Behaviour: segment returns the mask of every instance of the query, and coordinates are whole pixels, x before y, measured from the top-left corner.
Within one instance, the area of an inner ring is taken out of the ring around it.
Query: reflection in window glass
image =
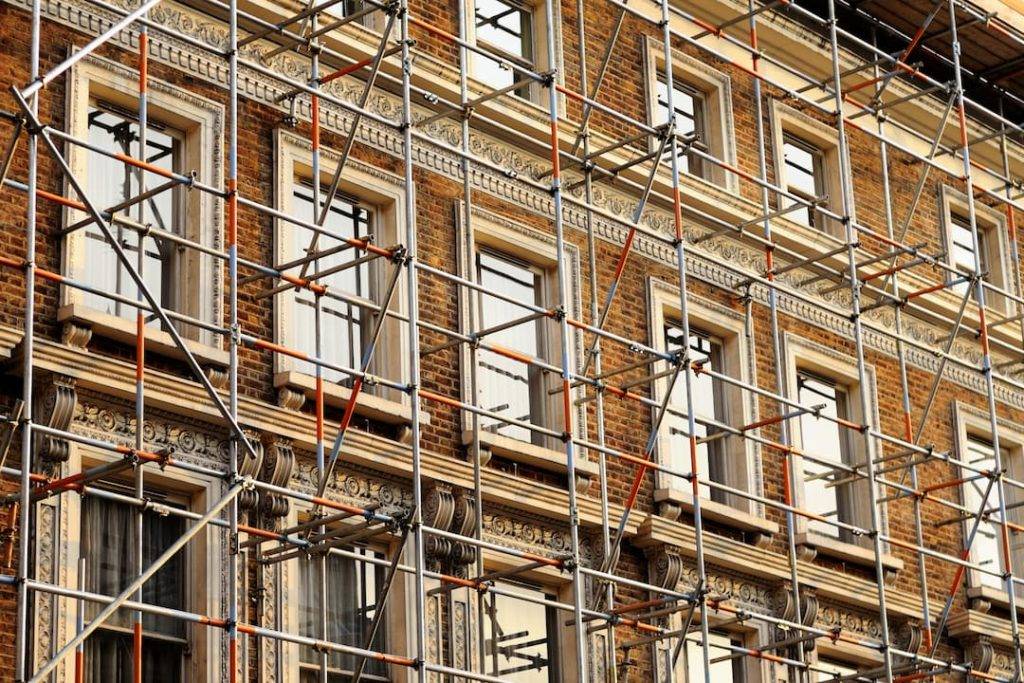
[[[695,135],[696,139],[692,147],[707,152],[706,101],[704,94],[685,84],[678,78],[673,78],[672,102],[677,135]],[[656,86],[657,118],[655,124],[665,123],[669,119],[668,108],[668,89],[667,80],[663,71],[659,71]],[[703,160],[697,155],[679,148],[680,171],[703,177]]]
[[[106,595],[118,595],[135,577],[136,509],[128,505],[87,495],[82,502],[82,555],[85,559],[85,588],[89,591]],[[87,639],[85,648],[86,680],[92,683],[126,682],[131,680],[133,669],[132,611],[121,609]],[[177,683],[182,680],[183,660],[187,645],[185,624],[180,619],[152,614],[143,614],[143,679],[148,683]],[[142,587],[142,602],[180,610],[187,609],[185,594],[186,554],[180,552],[170,560]],[[147,512],[143,518],[143,567],[151,564],[186,530],[182,517]],[[102,606],[96,603],[87,603],[86,622],[96,616]]]
[[[666,463],[679,472],[689,472],[691,468],[689,441],[687,435],[688,420],[685,416],[687,409],[685,378],[680,376],[674,385],[669,406],[682,414],[676,415],[669,413],[663,419],[668,428],[668,439],[661,450],[668,453]],[[721,382],[704,373],[698,373],[688,370],[690,374],[695,418],[724,422],[724,403]],[[697,457],[700,477],[725,484],[725,469],[723,441],[716,440],[697,445]],[[698,330],[690,328],[690,358],[695,361],[705,359],[704,368],[717,372],[722,372],[722,346],[719,340]],[[682,327],[676,323],[669,323],[664,328],[666,350],[670,353],[680,351],[682,344]],[[725,493],[700,483],[700,496],[721,502],[725,500]],[[715,430],[697,421],[695,434],[699,439],[712,434]],[[687,483],[680,479],[676,484],[682,486]]]
[[[492,593],[485,594],[485,610],[484,621],[486,666],[485,673],[515,683],[553,683],[560,681],[558,643],[558,614],[556,609],[533,601],[542,600],[554,601],[557,597],[533,586],[497,580],[496,585],[501,590],[530,598],[530,602],[523,599]]]
[[[1002,544],[1000,538],[1001,531],[997,520],[988,519],[980,522],[971,547],[971,561],[980,565],[988,571],[998,572],[1002,571]],[[994,445],[990,440],[970,434],[967,439],[967,463],[979,469],[994,471],[996,467]],[[964,506],[973,511],[980,511],[988,481],[987,477],[973,479],[964,484]],[[983,585],[1001,590],[1006,587],[1000,577],[986,573],[976,572],[979,581]],[[1001,446],[1001,457],[1004,467],[1009,460],[1009,452]],[[994,507],[996,501],[994,492],[989,495],[986,505],[987,509]],[[972,472],[964,470],[963,476],[968,477],[972,476]]]
[[[479,53],[473,55],[476,77],[494,89],[504,88],[524,79],[524,73],[515,69],[516,65],[534,71],[534,56],[533,19],[531,7],[511,0],[476,0],[475,5],[476,38],[479,45],[512,65],[510,68],[491,58]],[[515,95],[525,98],[529,97],[529,85],[514,90]]]
[[[709,635],[710,680],[716,683],[741,683],[745,680],[742,656],[726,659],[735,653],[730,646],[735,647],[742,646],[742,640],[727,633],[711,631]],[[701,642],[701,636],[698,632],[688,635],[683,652],[685,683],[704,683],[705,673],[703,649]],[[671,649],[667,654],[671,657]]]
[[[791,193],[809,202],[813,202],[824,195],[824,164],[822,151],[812,145],[792,136],[786,135],[783,141],[784,164],[785,168],[784,175],[786,189]],[[786,213],[790,219],[808,226],[818,226],[821,220],[808,206],[801,206]]]
[[[478,382],[481,408],[518,420],[544,426],[545,389],[542,372],[536,367],[480,348],[478,352]],[[478,298],[480,303],[479,320],[481,329],[486,329],[524,318],[530,311],[486,293],[493,292],[514,300],[542,305],[542,272],[537,268],[508,256],[489,251],[478,251],[476,260],[477,278],[483,292]],[[487,335],[488,341],[531,357],[540,357],[543,353],[542,339],[543,321],[535,319]],[[540,443],[543,439],[524,427],[507,424],[499,420],[481,416],[481,427],[496,433],[529,442]]]
[[[368,316],[360,306],[326,296],[321,299],[321,359],[343,367],[356,368],[360,366],[363,348],[364,322]],[[343,267],[361,257],[364,253],[352,248],[339,249],[345,245],[341,238],[367,238],[371,223],[371,212],[357,203],[336,195],[324,226],[332,236],[321,234],[317,244],[317,253],[326,254],[307,267],[306,277]],[[294,320],[288,322],[295,349],[316,357],[315,330],[315,295],[307,289],[294,290]],[[371,301],[373,293],[370,263],[362,263],[316,279],[317,283],[328,287],[328,291]],[[304,227],[282,221],[279,229],[291,231],[290,238],[284,242],[291,247],[284,256],[285,263],[306,257],[314,232]],[[299,220],[315,224],[312,187],[303,181],[293,184],[292,215]],[[350,383],[350,376],[332,369],[322,368],[325,381]],[[315,364],[295,359],[295,367],[300,371],[315,375]],[[295,266],[285,272],[296,277],[302,270],[302,266]],[[321,193],[321,203],[327,193],[325,188]]]
[[[833,381],[800,370],[797,377],[798,387],[798,401],[803,407],[821,406],[820,413],[823,417],[818,419],[813,413],[804,413],[800,418],[801,440],[805,450],[817,457],[839,464],[850,463],[850,436],[847,429],[824,417],[849,419],[849,395],[845,387]],[[833,469],[805,458],[803,464],[805,507],[811,512],[850,523],[848,485],[829,486],[830,479],[843,478],[842,472],[835,475]],[[835,537],[846,536],[838,528],[820,521],[809,521],[809,528],[819,533]]]
[[[320,611],[322,601],[326,600],[327,618],[327,641],[363,648],[376,608],[379,588],[385,576],[385,566],[328,554],[327,563],[327,598],[321,595],[317,560],[299,560],[299,584],[301,591],[299,608],[299,634],[305,636],[319,638]],[[328,656],[329,682],[336,683],[350,680],[358,659],[352,655],[332,651]],[[303,646],[300,653],[302,683],[313,683],[318,680],[319,655],[315,648]],[[387,664],[376,660],[367,660],[362,678],[372,681],[388,681]],[[383,624],[377,630],[370,649],[379,652],[386,651],[386,629]],[[352,548],[353,552],[382,560],[384,555],[365,548]]]
[[[90,144],[110,154],[124,154],[169,171],[180,171],[181,134],[151,120],[147,129],[147,148],[143,154],[139,147],[139,124],[135,114],[93,99],[90,103],[88,118],[88,139]],[[140,193],[142,172],[96,151],[88,150],[86,156],[86,191],[101,210],[114,206]],[[95,223],[84,228],[85,253],[83,279],[92,286],[133,299],[142,299],[141,293]],[[176,245],[150,234],[141,241],[144,257],[143,274],[146,285],[161,306],[179,311],[177,271],[178,249]],[[166,231],[182,235],[179,194],[178,190],[168,190],[128,209],[127,218]],[[83,292],[84,302],[92,308],[120,317],[135,319],[137,308],[95,294]],[[138,231],[115,224],[109,224],[115,236],[135,267],[140,246]],[[151,172],[145,172],[145,185],[148,190],[166,183],[167,179]],[[159,328],[159,319],[152,319],[147,324]]]

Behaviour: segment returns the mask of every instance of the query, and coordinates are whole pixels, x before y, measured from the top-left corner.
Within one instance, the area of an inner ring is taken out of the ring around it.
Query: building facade
[[[1024,485],[1024,321],[1016,222],[1021,214],[1024,15],[995,1],[787,3],[578,0],[338,1],[4,0],[2,65],[12,91],[4,96],[0,340],[4,415],[0,680],[90,681],[618,681],[1019,680],[1021,655],[1017,610]]]

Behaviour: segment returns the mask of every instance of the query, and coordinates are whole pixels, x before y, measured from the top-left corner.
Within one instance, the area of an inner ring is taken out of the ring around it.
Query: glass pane
[[[514,683],[553,683],[560,680],[558,671],[557,610],[544,605],[494,593],[484,595],[487,613],[483,616],[484,620],[486,652],[486,673]],[[536,599],[555,600],[554,596],[534,587],[499,581],[495,585],[502,590]]]
[[[135,562],[135,508],[89,495],[82,502],[82,554],[85,559],[85,586],[87,590],[112,596],[124,589],[136,575]],[[180,670],[186,632],[185,624],[178,618],[143,613],[143,628],[148,637],[144,649],[144,678],[148,681],[179,680],[180,674],[166,675]],[[131,673],[131,637],[102,628],[87,641],[88,670],[94,681],[127,680]],[[185,554],[180,552],[172,558],[142,587],[142,602],[177,609],[186,609],[185,588]],[[184,520],[175,516],[163,516],[150,512],[143,517],[143,567],[153,563],[185,530]],[[114,629],[131,629],[133,618],[131,610],[121,609],[105,625]],[[102,608],[97,603],[88,603],[86,619],[94,617]]]
[[[707,131],[705,129],[705,100],[703,95],[677,79],[673,79],[672,106],[674,110],[674,120],[677,133],[681,135],[695,134],[697,140],[695,147],[706,150]],[[668,88],[664,72],[659,72],[656,86],[656,124],[662,124],[669,120]],[[700,175],[702,166],[700,158],[680,148],[679,161],[681,171]]]
[[[299,561],[299,583],[301,590],[299,609],[299,631],[301,635],[318,638],[323,637],[320,631],[321,605],[325,603],[327,611],[327,641],[363,648],[375,611],[379,588],[386,572],[383,566],[332,555],[327,558],[326,598],[321,594],[317,559]],[[341,653],[329,653],[328,666],[340,681],[344,672],[351,673],[357,661],[354,656]],[[365,662],[364,676],[370,679],[380,680],[387,677],[387,664],[374,660]],[[386,650],[386,624],[380,624],[370,649],[380,652]],[[302,646],[300,658],[304,664],[317,664],[320,657],[314,648]],[[355,552],[368,557],[383,558],[382,554],[363,548],[353,548]]]
[[[798,402],[805,407],[821,406],[820,413],[823,417],[818,419],[812,413],[805,413],[800,417],[801,441],[806,451],[818,457],[840,464],[848,461],[848,435],[844,433],[844,428],[824,417],[846,419],[848,415],[848,396],[844,388],[828,380],[801,371],[798,375]],[[834,471],[827,466],[804,459],[803,464],[805,506],[808,511],[818,514],[833,517],[846,522],[851,521],[843,514],[840,494],[844,487],[828,486]],[[840,536],[839,529],[823,522],[811,521],[808,526],[816,532],[836,537]]]
[[[140,153],[138,121],[130,115],[93,103],[88,113],[88,134],[90,144],[112,154],[126,154],[167,170],[179,171],[180,135],[152,124],[147,130],[147,144],[145,154]],[[86,190],[102,210],[114,206],[140,193],[142,172],[90,149],[86,156]],[[140,300],[142,295],[96,225],[91,225],[84,229],[86,268],[82,277],[86,282],[103,290]],[[149,235],[142,244],[144,252],[143,274],[147,287],[161,305],[177,310],[174,292],[176,246]],[[169,232],[182,233],[179,223],[179,200],[177,190],[163,192],[120,213],[134,220]],[[87,305],[113,315],[134,319],[137,309],[96,294],[82,293]],[[138,232],[121,226],[112,225],[115,236],[135,266],[139,249]],[[166,179],[151,172],[144,173],[147,190],[164,183]],[[158,327],[160,322],[154,319],[147,324]]]
[[[364,320],[370,319],[364,310],[357,305],[326,296],[321,299],[321,347],[319,356],[322,360],[342,367],[359,368],[363,351]],[[336,195],[324,225],[331,235],[319,234],[316,251],[322,255],[304,270],[307,277],[342,267],[363,256],[363,252],[352,248],[339,249],[345,245],[343,239],[367,237],[372,219],[366,208]],[[315,329],[315,295],[308,290],[294,291],[294,319],[290,324],[295,349],[317,357]],[[363,263],[316,278],[316,282],[328,287],[329,292],[371,300],[373,294],[370,263]],[[280,229],[291,231],[286,263],[306,257],[315,231],[290,223],[282,222]],[[297,182],[293,184],[292,215],[303,222],[315,223],[312,188],[305,183]],[[324,367],[322,373],[326,381],[350,384],[349,375]],[[296,369],[309,374],[316,374],[316,364],[296,360]],[[301,264],[285,271],[297,277],[304,269]],[[326,187],[321,194],[321,206],[326,193]]]
[[[476,0],[475,7],[476,38],[481,47],[495,53],[506,61],[532,69],[534,62],[532,15],[529,8],[500,0]],[[508,86],[524,78],[523,74],[513,69],[504,67],[496,60],[479,53],[474,53],[475,76],[491,87],[496,89]],[[528,97],[529,86],[514,91],[517,96]]]
[[[789,192],[809,201],[815,200],[823,193],[822,180],[822,159],[820,151],[800,141],[787,137],[783,143],[784,165],[784,175],[786,187]],[[786,216],[792,220],[810,226],[815,225],[815,217],[810,207],[802,206],[787,213]],[[790,199],[786,204],[795,203]]]
[[[738,645],[728,633],[710,632],[708,641],[710,666],[710,680],[716,683],[739,683],[744,680],[743,671],[743,658],[729,659],[716,662],[716,660],[735,654],[730,646]],[[703,683],[705,679],[705,673],[703,649],[701,642],[701,634],[697,632],[688,636],[685,644],[684,655],[684,663],[685,683]]]
[[[954,267],[961,273],[973,276],[977,269],[984,275],[988,268],[987,258],[988,248],[988,233],[978,224],[978,245],[980,249],[976,252],[969,219],[953,213],[951,229],[950,259]],[[969,282],[962,282],[953,286],[952,290],[962,295],[971,286]]]
[[[999,523],[991,519],[980,522],[971,547],[971,561],[980,565],[989,571],[1001,572],[1002,568],[1002,548]],[[975,436],[968,436],[966,462],[980,469],[995,470],[995,452],[992,442]],[[985,477],[980,477],[964,484],[964,506],[975,512],[980,511],[988,481]],[[1003,581],[997,576],[984,573],[977,573],[980,584],[1001,590],[1005,588]],[[994,508],[997,500],[995,491],[989,494],[985,508]],[[1004,463],[1008,455],[1005,449],[1001,449]],[[962,475],[966,477],[973,474],[965,469]],[[967,527],[972,523],[968,521]]]
[[[543,425],[544,390],[541,373],[533,366],[480,348],[478,355],[478,385],[480,392],[480,405],[485,409],[517,420]],[[541,305],[541,273],[530,266],[494,252],[482,251],[477,254],[477,278],[484,292],[494,292],[517,301]],[[530,357],[540,357],[543,321],[534,319],[487,335],[489,341]],[[530,313],[524,308],[482,292],[480,296],[480,328],[486,329],[524,318]],[[536,440],[528,429],[481,416],[481,428],[528,442]]]
[[[678,471],[689,472],[691,468],[689,440],[686,435],[688,427],[685,377],[680,376],[674,384],[669,404],[679,415],[669,413],[664,417],[668,438],[662,445],[662,452],[668,452],[666,463]],[[695,417],[722,422],[724,417],[722,390],[721,383],[705,373],[695,373],[689,369]],[[705,359],[704,368],[721,373],[721,343],[716,339],[698,330],[690,328],[690,357],[695,361]],[[697,456],[700,478],[724,483],[725,472],[720,441],[697,444]],[[682,327],[676,323],[669,323],[664,328],[666,350],[672,354],[682,349]],[[725,496],[721,491],[702,483],[700,487],[700,496],[722,501]],[[697,421],[695,428],[698,439],[708,436],[713,430]],[[686,487],[687,483],[681,479],[676,482],[677,486]]]

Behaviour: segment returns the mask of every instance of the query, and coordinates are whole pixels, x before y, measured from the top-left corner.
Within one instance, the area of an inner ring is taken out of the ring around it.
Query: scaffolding
[[[714,22],[667,0],[638,5],[621,0],[576,0],[579,83],[569,84],[555,68],[536,72],[470,40],[470,17],[460,12],[458,36],[414,15],[407,0],[363,0],[360,11],[338,18],[338,0],[313,1],[276,24],[225,0],[198,2],[228,25],[227,44],[214,47],[149,19],[160,0],[145,0],[133,8],[89,0],[116,20],[51,70],[41,71],[42,1],[33,0],[29,81],[11,88],[19,110],[3,114],[11,133],[0,168],[3,188],[25,198],[25,252],[0,254],[0,266],[23,274],[25,297],[21,402],[7,420],[20,431],[20,456],[0,465],[18,489],[3,498],[8,526],[28,530],[38,500],[72,493],[116,500],[135,507],[134,579],[118,595],[103,595],[36,578],[31,571],[31,534],[18,532],[3,554],[17,557],[17,573],[0,577],[17,592],[15,681],[44,681],[59,666],[73,666],[81,681],[85,640],[120,608],[132,611],[134,680],[142,681],[142,615],[156,614],[227,633],[230,681],[249,675],[241,664],[252,639],[269,639],[316,648],[323,682],[331,652],[357,657],[356,682],[370,659],[410,670],[416,679],[503,681],[487,672],[483,618],[477,628],[479,663],[461,668],[428,658],[426,599],[433,592],[468,588],[483,607],[488,595],[504,595],[494,580],[549,566],[571,580],[571,600],[540,599],[572,628],[576,676],[590,681],[589,634],[606,632],[609,680],[628,676],[630,650],[660,642],[670,651],[669,679],[686,640],[699,642],[705,678],[710,683],[712,614],[780,629],[788,636],[749,647],[719,645],[735,657],[761,658],[787,668],[794,680],[811,680],[821,671],[803,649],[818,640],[852,644],[878,653],[881,665],[841,680],[920,680],[951,674],[986,680],[1022,680],[1021,646],[1011,536],[1024,528],[1010,520],[1011,491],[1024,489],[1001,460],[996,385],[1024,393],[1024,383],[1009,370],[1024,361],[1020,333],[992,336],[993,328],[1024,327],[1022,315],[987,320],[993,296],[1024,307],[1018,281],[1002,287],[990,282],[980,259],[968,274],[906,238],[930,173],[943,174],[964,187],[974,253],[981,251],[976,203],[1004,208],[1015,270],[1019,265],[1014,212],[1023,209],[1020,179],[1012,176],[1008,146],[1021,138],[1022,126],[966,94],[964,76],[1018,108],[1024,101],[962,65],[959,32],[972,25],[1024,50],[1024,35],[964,0],[938,0],[913,36],[872,17],[855,2],[826,0],[823,16],[792,0],[748,1],[746,12]],[[547,214],[554,237],[558,282],[567,282],[566,211],[583,212],[590,286],[587,315],[573,318],[564,286],[551,308],[486,290],[471,271],[462,274],[418,259],[416,187],[435,172],[417,161],[416,144],[430,144],[461,160],[461,221],[474,224],[474,171],[507,176],[513,171],[473,151],[470,126],[479,122],[531,147],[537,142],[480,109],[489,100],[512,97],[525,86],[544,92],[550,129],[547,172],[516,181],[551,198]],[[43,120],[38,107],[41,92],[114,37],[128,35],[137,43],[139,147],[146,150],[150,34],[166,35],[224,63],[227,71],[227,167],[223,179],[168,171],[144,158],[111,152]],[[799,613],[787,619],[746,610],[713,593],[707,580],[702,499],[712,490],[753,501],[784,515],[792,605],[803,604],[795,531],[800,518],[871,539],[880,631],[878,638],[805,624]],[[106,297],[136,310],[135,441],[133,448],[33,420],[37,280]],[[756,110],[757,173],[718,157],[669,122],[652,126],[602,101],[610,64],[627,18],[660,31],[668,112],[673,112],[674,46],[688,47],[749,77]],[[876,334],[896,346],[904,430],[889,434],[876,422],[867,389],[859,391],[859,421],[831,416],[788,395],[782,371],[781,295],[849,321],[860,387],[868,387],[864,336]],[[281,85],[296,117],[308,118],[314,180],[321,177],[321,105],[346,112],[345,142],[326,191],[313,182],[314,220],[305,220],[242,194],[238,166],[241,67]],[[480,434],[482,419],[514,426],[563,443],[570,544],[564,553],[540,555],[484,539]],[[317,638],[248,623],[240,604],[240,563],[254,557],[260,572],[278,562],[311,562],[325,596],[329,554],[385,567],[368,638],[361,648],[327,639],[327,599],[321,600]],[[243,348],[289,356],[315,367],[316,493],[263,482],[241,464],[258,456],[239,418],[239,352]],[[721,263],[733,276],[727,291],[751,311],[755,290],[766,300],[774,389],[731,376],[690,353],[688,257],[693,247],[711,238],[733,238],[764,252],[759,273]],[[364,388],[372,384],[406,394],[410,406],[412,507],[401,515],[331,500],[328,489]],[[145,329],[148,319],[159,319],[224,422],[230,441],[227,471],[146,449],[143,433],[146,386]],[[405,211],[399,244],[382,247],[365,238],[341,238],[326,226],[364,120],[400,134]],[[692,496],[696,582],[683,592],[620,573],[620,555],[645,480],[654,470],[688,483]],[[795,193],[770,176],[762,90],[771,88],[835,124],[840,195],[829,202]],[[434,403],[469,414],[476,517],[471,534],[435,528],[425,523],[421,410]],[[147,284],[142,247],[134,260],[117,236],[124,230],[154,235],[227,264],[227,326],[169,310]],[[681,352],[668,352],[606,330],[623,274],[637,265],[640,238],[673,252],[681,317]],[[968,570],[1000,579],[1008,596],[1014,672],[1006,679],[937,654]],[[87,217],[67,230],[96,227],[142,296],[136,300],[38,266],[36,252],[39,201],[75,210]],[[226,538],[227,612],[208,615],[147,604],[143,584],[209,525]],[[519,308],[522,317],[500,328],[546,319],[559,329],[558,363],[495,342],[471,305],[469,329],[450,329],[421,318],[421,280],[446,283],[472,299],[485,293]],[[995,465],[988,470],[920,441],[947,366],[978,373],[984,383]],[[353,298],[321,284],[330,274],[373,260],[387,264],[386,288],[377,302],[355,302],[376,316],[357,367],[324,361],[322,305]],[[190,523],[154,562],[145,565],[142,547],[145,473],[159,467],[223,479],[228,493],[201,512],[166,508]],[[558,378],[561,427],[539,426],[480,405],[476,356],[482,349]],[[303,289],[315,300],[315,353],[307,353],[247,331],[238,316],[241,289],[252,297]],[[779,499],[719,483],[699,467],[698,446],[714,439],[749,439],[782,468],[784,485]],[[226,214],[226,245],[221,249],[145,224],[144,203],[179,187],[215,198]],[[687,154],[759,192],[761,216],[735,225],[685,200],[680,159]],[[823,469],[830,486],[866,480],[871,524],[856,525],[797,506],[793,492],[799,484],[794,455]],[[924,639],[919,650],[899,649],[889,625],[884,557],[891,546],[915,558]],[[259,263],[239,256],[237,219],[241,208],[313,233],[305,257],[288,263]],[[823,34],[829,74],[812,75],[759,49],[758,32],[763,19],[784,13]],[[44,592],[79,603],[77,634],[34,671],[26,648],[32,596]],[[885,222],[874,226],[854,218],[848,127],[879,145]],[[139,177],[135,195],[114,207],[99,205],[68,162],[69,145],[109,157]],[[747,424],[720,423],[695,416],[694,382],[701,374],[776,407],[774,414]],[[372,644],[397,575],[413,576],[414,629],[406,652],[375,652]],[[582,560],[577,465],[588,454],[599,462],[602,559],[593,567]],[[864,461],[850,466],[792,441],[793,420],[809,415],[835,424],[863,447]],[[37,472],[34,441],[42,435],[112,453],[113,461],[57,478]],[[775,240],[777,219],[798,210],[840,227],[842,247],[811,256]],[[238,497],[254,490],[311,505],[311,520],[283,530],[244,523]],[[415,36],[450,49],[459,77],[457,102],[416,84]],[[469,355],[469,399],[424,387],[421,358],[459,346]],[[226,396],[211,382],[178,329],[182,323],[218,334],[230,352]],[[384,23],[374,55],[357,61],[322,44],[322,35],[373,13]],[[604,410],[610,399],[632,404],[647,437],[629,453],[606,441]],[[405,376],[385,377],[369,373],[386,322],[400,322],[409,347]],[[424,550],[432,538],[464,544],[476,550],[470,578],[430,571]],[[889,173],[892,152],[913,160],[921,175],[905,217],[894,215]],[[968,525],[959,557],[930,546],[924,511],[930,507]],[[945,104],[938,129],[930,136],[889,116],[893,106],[927,96]],[[685,420],[690,467],[678,470],[653,458],[667,416]],[[940,362],[926,401],[915,409],[907,368],[909,349],[933,354]],[[326,441],[326,371],[349,377],[352,389],[332,443]],[[514,84],[479,95],[469,81],[473,54],[492,60],[514,72]],[[637,201],[630,221],[622,221],[595,202],[595,187],[606,182],[627,190]],[[613,268],[602,271],[595,226],[598,219],[614,222],[627,232]],[[873,30],[904,45],[893,53],[841,26],[838,8],[871,18]],[[998,526],[1001,560],[995,567],[972,560],[971,548],[983,523]],[[596,61],[588,52],[587,13],[595,8],[616,18]],[[940,612],[932,611],[926,559],[955,569]],[[935,346],[903,333],[906,314],[937,320],[949,331]],[[883,525],[881,506],[900,498],[912,501],[912,529],[894,533]],[[385,560],[345,549],[375,533],[395,536],[398,548]],[[308,58],[308,79],[290,80],[266,64],[282,51]],[[632,482],[617,510],[610,502],[609,458],[632,468]],[[629,131],[620,141],[594,149],[591,123],[602,116]],[[383,87],[401,95],[401,112],[392,120],[368,107],[372,92]],[[39,188],[40,158],[46,157],[72,190],[65,197]],[[343,266],[322,266],[321,235],[360,255]],[[426,134],[423,128],[445,117],[460,121],[461,140],[450,145]],[[995,140],[1002,150],[1002,168],[986,168],[972,158],[972,145]],[[985,491],[975,510],[938,494],[980,481]],[[543,1],[546,54],[558,51],[555,0]],[[355,104],[324,91],[322,85],[345,77],[363,89]],[[673,215],[671,234],[651,229],[643,220],[657,204]],[[94,483],[119,472],[134,477],[131,493],[113,493]],[[639,359],[623,367],[605,368],[601,348],[620,347]],[[949,68],[952,78],[943,82],[909,59],[917,52]],[[926,305],[930,296],[958,294],[959,312],[951,317]],[[933,463],[962,474],[923,486],[918,473]],[[913,268],[934,274],[936,283],[908,290],[899,279]],[[973,365],[951,351],[957,339],[978,345],[980,364]],[[632,388],[658,376],[669,388],[656,400]],[[513,568],[496,572],[484,566],[484,552],[504,557]],[[849,304],[827,303],[811,293],[848,290]],[[895,326],[879,325],[863,314],[890,307]],[[580,404],[594,415],[592,435],[576,425]],[[571,356],[575,333],[588,340],[581,366]],[[895,81],[916,87],[912,95],[882,97]],[[645,591],[651,599],[620,602],[622,589]],[[798,286],[780,276],[798,270],[814,274]],[[696,237],[687,227],[695,222],[714,228],[710,236]],[[685,410],[669,404],[676,384],[683,388]],[[962,171],[951,174],[936,158],[960,159]],[[862,56],[857,68],[844,67],[846,49]],[[18,155],[26,160],[24,181],[11,172]],[[923,44],[938,37],[949,41],[948,53]],[[924,141],[931,153],[921,156],[904,141]],[[944,31],[927,33],[936,17],[946,17]],[[86,602],[102,607],[92,619],[84,619]],[[639,369],[643,380],[620,383],[620,378]],[[958,131],[959,144],[944,142],[948,128]],[[678,615],[682,628],[665,626],[667,615]],[[250,45],[263,49],[263,61],[251,59]],[[656,178],[667,176],[670,192],[659,191]],[[424,346],[424,333],[447,341]],[[971,124],[988,131],[971,140]],[[581,179],[564,186],[569,169]]]

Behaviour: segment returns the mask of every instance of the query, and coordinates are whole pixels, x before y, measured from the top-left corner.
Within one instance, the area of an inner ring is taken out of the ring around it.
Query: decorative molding
[[[257,476],[262,481],[280,487],[286,487],[290,481],[295,465],[295,457],[291,441],[270,434],[264,436],[263,448],[264,454],[262,467]],[[260,509],[262,513],[272,518],[284,517],[288,514],[290,507],[290,501],[286,496],[260,491]]]
[[[69,429],[77,403],[76,379],[54,373],[50,373],[48,377],[39,378],[38,384],[44,386],[36,393],[33,413],[36,417],[36,422],[50,428],[65,431]],[[50,469],[59,468],[60,464],[67,461],[70,453],[68,441],[52,435],[40,434],[36,436],[36,452],[42,463]]]

